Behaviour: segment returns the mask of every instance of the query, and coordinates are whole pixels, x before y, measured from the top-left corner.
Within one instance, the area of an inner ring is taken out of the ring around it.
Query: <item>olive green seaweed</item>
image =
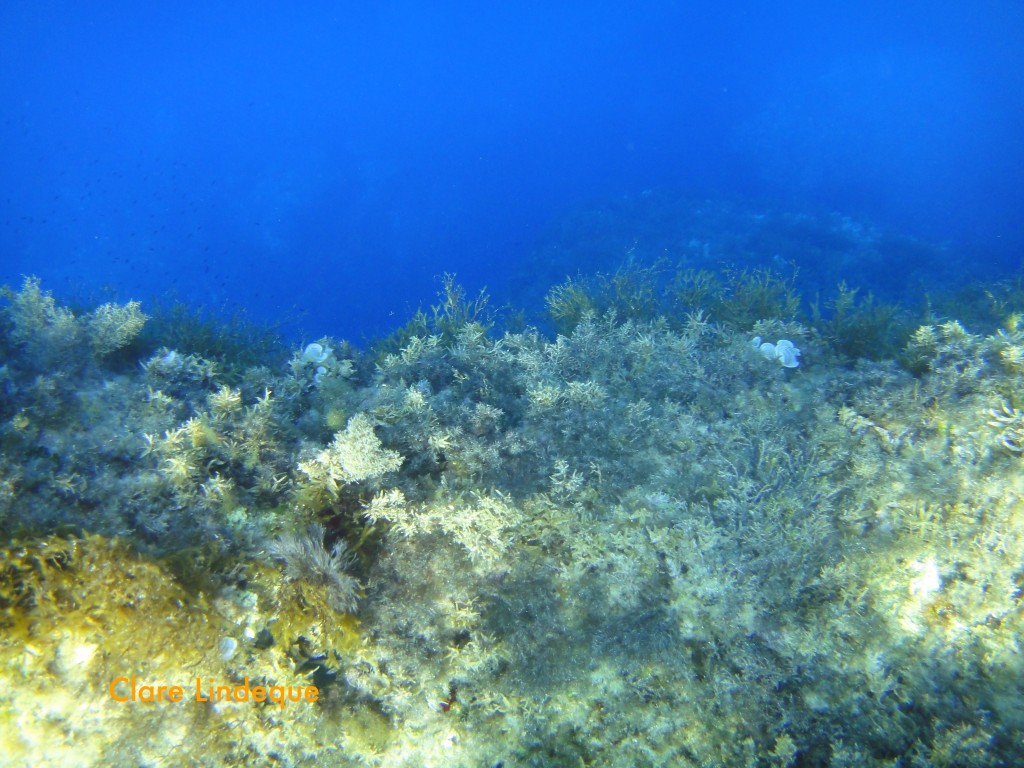
[[[1012,290],[1001,291],[1002,327],[979,330],[927,308],[918,316],[841,285],[833,297],[805,306],[791,279],[761,268],[712,271],[633,263],[614,273],[572,277],[547,294],[552,336],[530,326],[501,330],[484,291],[474,298],[446,274],[438,304],[368,351],[329,337],[251,361],[189,348],[173,330],[138,344],[145,316],[136,302],[73,314],[31,277],[0,306],[0,531],[0,750],[9,764],[503,766],[1002,766],[1016,764],[1024,732],[1020,693],[1024,530],[1024,332]],[[319,700],[280,708],[247,702],[129,705],[111,698],[112,680],[130,675],[146,681],[318,686]],[[754,338],[790,340],[801,352],[799,367],[785,368],[758,351]]]

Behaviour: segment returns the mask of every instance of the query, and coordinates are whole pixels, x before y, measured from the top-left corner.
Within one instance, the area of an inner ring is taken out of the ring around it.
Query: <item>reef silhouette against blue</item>
[[[1021,763],[1024,611],[1024,272],[1024,10],[1017,3],[508,3],[114,4],[41,1],[0,7],[0,761],[6,765],[393,766],[1008,766]]]

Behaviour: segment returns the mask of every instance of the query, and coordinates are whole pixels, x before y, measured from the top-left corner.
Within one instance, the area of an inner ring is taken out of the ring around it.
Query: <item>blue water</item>
[[[1017,2],[801,3],[710,2],[326,3],[83,3],[11,1],[0,8],[0,281],[18,285],[22,274],[36,274],[59,296],[158,299],[172,294],[214,309],[242,306],[258,320],[282,321],[298,336],[334,335],[360,340],[393,328],[434,297],[439,273],[455,272],[472,290],[488,284],[496,300],[530,304],[546,287],[527,286],[551,246],[586,235],[559,224],[576,211],[616,211],[616,200],[713,200],[752,211],[837,212],[885,231],[943,246],[946,280],[990,279],[1018,268],[1024,240],[1024,8]],[[860,280],[903,281],[898,256],[883,270],[852,270]],[[582,257],[551,269],[554,278],[592,266]],[[613,262],[628,250],[617,240],[601,258]],[[629,217],[607,224],[628,238]]]

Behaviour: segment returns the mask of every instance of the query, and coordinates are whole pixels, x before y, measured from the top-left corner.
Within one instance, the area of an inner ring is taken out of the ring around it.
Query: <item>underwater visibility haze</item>
[[[1024,10],[1019,3],[760,3],[748,2],[133,4],[41,2],[0,7],[0,764],[16,766],[848,766],[1010,766],[1024,763],[1024,471]]]
[[[326,331],[358,340],[392,330],[435,294],[434,277],[446,271],[511,301],[521,262],[557,232],[559,219],[573,211],[658,190],[794,213],[839,213],[898,234],[963,245],[959,261],[984,260],[985,275],[1018,267],[1022,225],[1022,13],[1014,2],[928,3],[787,4],[683,2],[518,3],[486,10],[472,3],[195,4],[128,7],[113,3],[6,3],[0,20],[3,180],[0,279],[12,285],[29,273],[63,294],[86,297],[108,287],[124,300],[177,295],[211,306],[243,306],[258,319],[282,319],[308,338]]]

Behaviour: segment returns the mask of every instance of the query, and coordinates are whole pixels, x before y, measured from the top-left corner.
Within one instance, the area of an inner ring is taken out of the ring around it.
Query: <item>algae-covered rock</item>
[[[691,274],[676,287],[757,319],[717,323],[699,310],[662,318],[648,302],[633,316],[614,297],[644,298],[643,281],[601,282],[609,291],[588,302],[583,281],[556,297],[572,322],[551,339],[534,328],[496,333],[450,284],[434,321],[422,315],[372,353],[326,338],[275,365],[224,365],[155,342],[126,367],[83,340],[95,331],[31,282],[3,308],[0,444],[0,751],[11,765],[724,765],[1005,765],[1013,763],[1024,729],[1018,686],[1024,527],[1019,327],[982,336],[953,321],[921,327],[896,359],[850,359],[851,344],[834,341],[853,319],[822,329],[799,322],[786,285],[750,275],[742,291],[708,294]],[[38,369],[66,332],[86,354],[76,366]],[[138,309],[108,311],[112,339]],[[800,357],[794,339],[815,363],[795,370]],[[753,334],[779,339],[766,352]]]

